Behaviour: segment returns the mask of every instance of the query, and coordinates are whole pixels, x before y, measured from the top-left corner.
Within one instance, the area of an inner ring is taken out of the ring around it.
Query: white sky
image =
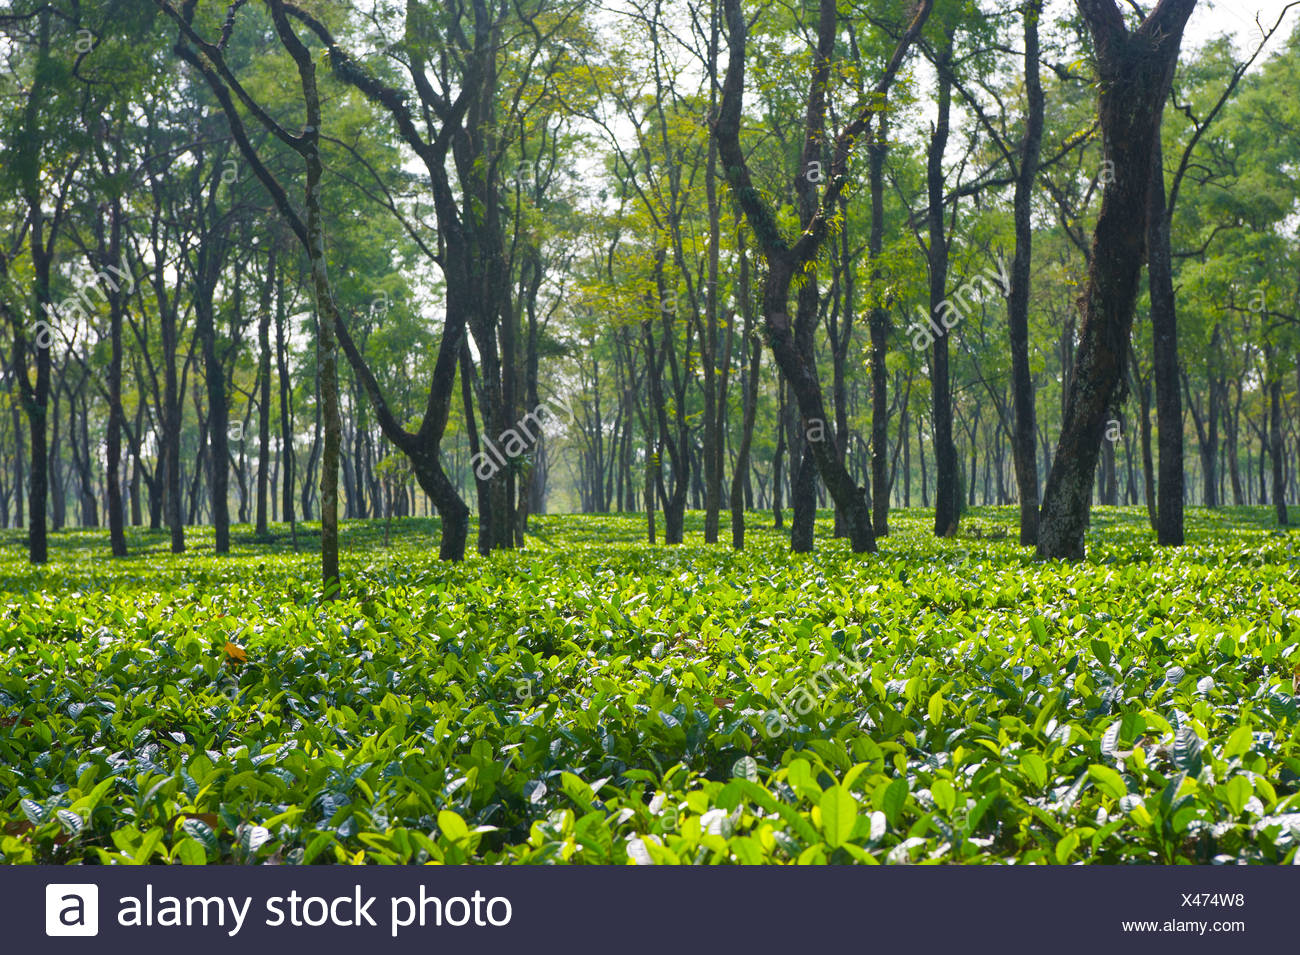
[[[1199,0],[1187,26],[1185,47],[1191,47],[1223,33],[1231,33],[1235,36],[1239,52],[1252,50],[1262,34],[1255,23],[1256,15],[1265,29],[1271,28],[1282,11],[1288,6],[1289,0]],[[1281,48],[1285,44],[1300,13],[1300,7],[1295,7],[1287,14],[1287,19],[1262,56]]]

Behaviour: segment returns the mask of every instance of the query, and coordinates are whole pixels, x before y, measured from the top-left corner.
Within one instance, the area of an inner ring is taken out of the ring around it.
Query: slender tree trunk
[[[1032,208],[1033,188],[1037,173],[1043,128],[1044,100],[1039,72],[1039,45],[1038,28],[1043,6],[1042,0],[1029,0],[1024,9],[1025,53],[1025,78],[1027,97],[1026,131],[1022,144],[1014,197],[1014,213],[1016,240],[1008,299],[1008,323],[1011,346],[1014,425],[1012,445],[1020,512],[1019,542],[1021,546],[1035,546],[1038,538],[1038,480],[1036,456],[1036,410],[1028,347],[1028,320],[1032,255]]]
[[[287,309],[285,303],[282,272],[277,268],[276,277],[276,346],[280,409],[280,429],[282,462],[281,471],[281,516],[290,526],[294,548],[297,552],[296,519],[294,500],[295,458],[292,395],[286,338]]]
[[[127,556],[127,549],[124,527],[125,515],[121,488],[123,407],[121,403],[123,350],[122,345],[122,318],[125,307],[125,300],[120,282],[110,285],[108,293],[110,352],[108,376],[108,410],[105,440],[105,471],[111,554],[116,557]],[[106,257],[115,265],[122,260],[121,230],[122,226],[122,212],[120,199],[115,198],[111,207],[110,232]]]
[[[701,354],[704,378],[703,478],[705,486],[705,542],[711,544],[718,540],[722,487],[722,418],[725,413],[725,395],[720,396],[717,370],[718,316],[718,284],[720,244],[720,218],[717,191],[717,139],[710,136],[705,177],[707,208],[709,220],[708,279],[705,300],[705,323],[701,344]],[[719,22],[715,3],[712,11],[709,48],[710,60],[709,66],[710,74],[716,76],[716,59],[719,42]],[[711,109],[716,107],[716,82],[710,82]],[[729,362],[731,357],[727,353],[722,360]]]
[[[773,480],[773,509],[774,529],[782,531],[784,524],[782,482],[785,466],[786,442],[786,394],[788,387],[783,380],[778,380],[777,440],[775,445],[772,464]]]
[[[208,402],[207,431],[211,476],[209,488],[216,554],[229,553],[229,446],[227,397],[224,386],[224,369],[217,353],[213,294],[216,278],[211,275],[210,280],[200,279],[195,298],[196,333],[199,338],[204,367],[204,375]],[[201,274],[216,265],[204,264],[199,269]],[[203,257],[215,255],[215,250],[210,248]]]
[[[938,97],[937,118],[931,132],[928,153],[927,187],[929,202],[929,301],[931,321],[936,333],[933,340],[931,366],[932,420],[936,474],[934,534],[938,536],[951,536],[956,533],[959,520],[958,460],[953,437],[953,412],[949,363],[949,330],[943,321],[950,309],[946,292],[949,251],[944,222],[944,184],[943,159],[948,139],[952,83],[948,64],[952,50],[952,34],[950,30],[938,55]]]
[[[1129,373],[1131,382],[1138,392],[1140,407],[1139,423],[1144,483],[1144,497],[1150,525],[1158,533],[1159,527],[1157,507],[1157,492],[1152,448],[1150,416],[1151,390],[1149,381],[1141,376],[1136,355],[1130,342],[1129,353]]]
[[[794,553],[804,553],[812,551],[817,503],[816,463],[811,456],[810,446],[819,443],[832,443],[831,450],[838,460],[838,448],[834,446],[830,422],[824,417],[802,417],[792,414],[790,418],[791,477],[790,500],[792,513],[791,544]],[[796,293],[797,311],[795,326],[795,344],[807,367],[816,367],[812,334],[819,303],[819,294],[815,278],[810,276]]]
[[[928,488],[928,473],[926,465],[925,450],[922,419],[918,416],[917,421],[917,431],[920,475],[921,475],[921,490],[922,508],[930,507]]]
[[[300,504],[304,521],[312,521],[312,502],[315,498],[313,481],[321,450],[321,412],[322,406],[319,391],[319,376],[318,374],[315,390],[312,443],[304,471],[300,495]]]
[[[1245,504],[1245,496],[1241,479],[1239,453],[1240,427],[1240,408],[1242,399],[1241,386],[1238,380],[1237,389],[1238,393],[1236,403],[1225,421],[1228,443],[1227,449],[1229,474],[1234,506],[1241,507]]]
[[[51,529],[57,531],[63,529],[66,519],[65,489],[60,456],[61,444],[60,439],[59,396],[60,386],[54,386],[51,391],[52,399],[49,410],[50,414],[51,430],[46,471],[50,490],[50,517]]]
[[[319,195],[319,186],[322,170],[318,151],[319,113],[312,60],[299,57],[298,64],[303,84],[311,132],[305,135],[307,172],[305,206],[309,257],[317,307],[317,357],[324,433],[321,466],[321,566],[323,597],[327,600],[336,599],[340,589],[338,541],[338,480],[341,433],[337,364],[337,347],[334,330],[338,317],[328,274]]]
[[[745,488],[750,468],[750,452],[755,424],[762,350],[762,343],[755,330],[750,299],[750,287],[749,260],[742,233],[738,237],[739,258],[738,302],[743,322],[742,342],[744,350],[748,350],[748,363],[743,384],[743,398],[742,433],[736,453],[730,496],[732,543],[733,549],[742,550],[744,545],[746,495]]]
[[[34,384],[28,376],[27,337],[25,324],[15,318],[13,323],[14,351],[13,367],[19,381],[24,409],[28,419],[31,452],[29,490],[28,552],[31,564],[44,564],[48,561],[47,504],[50,493],[47,436],[47,417],[51,395],[52,347],[50,282],[53,240],[57,231],[57,221],[49,224],[48,236],[41,182],[41,112],[49,81],[55,74],[49,69],[52,7],[44,6],[38,14],[36,63],[23,114],[23,134],[15,145],[14,156],[8,159],[21,174],[21,189],[28,213],[28,239],[32,262],[32,311],[27,327],[36,328],[35,351],[36,379]],[[2,278],[9,279],[6,259],[6,271]],[[42,328],[49,334],[41,336]]]
[[[467,341],[461,347],[460,361],[461,393],[464,417],[472,462],[479,459],[481,443],[475,414],[472,357]],[[477,551],[485,557],[490,553],[492,543],[490,537],[492,500],[488,478],[481,475],[479,467],[472,467],[476,490],[476,497],[479,514],[478,525]]]
[[[14,527],[21,527],[25,526],[24,507],[24,496],[23,492],[27,477],[25,461],[25,442],[20,417],[20,409],[22,402],[21,396],[11,407],[11,415],[16,445],[14,461],[15,515]]]
[[[164,498],[171,541],[171,552],[177,554],[185,552],[184,525],[184,507],[181,476],[181,433],[183,406],[183,397],[177,371],[178,342],[177,317],[173,303],[168,302],[159,316],[164,355],[164,409],[165,419],[162,438],[164,446],[165,489]],[[159,261],[155,267],[155,283],[162,281],[164,265]]]
[[[904,509],[910,509],[911,471],[910,410],[910,401],[905,400],[901,411],[900,422],[900,440],[902,444],[904,478],[903,483],[903,505]]]
[[[1281,422],[1281,376],[1275,364],[1275,354],[1272,346],[1268,346],[1266,351],[1267,381],[1269,400],[1269,441],[1272,469],[1273,502],[1277,523],[1281,526],[1287,526],[1289,522],[1286,502],[1285,479],[1284,445]]]
[[[888,518],[891,488],[889,472],[888,423],[889,419],[887,351],[888,347],[889,313],[880,296],[880,259],[883,249],[884,215],[884,166],[887,150],[887,125],[885,115],[882,111],[876,136],[868,148],[871,213],[868,253],[870,261],[873,302],[868,321],[871,345],[872,411],[872,444],[871,453],[873,530],[877,537],[889,535]]]
[[[82,525],[88,527],[98,527],[100,523],[97,496],[95,492],[92,470],[94,458],[89,441],[89,403],[86,394],[87,384],[83,381],[80,390],[80,415],[81,425],[79,437],[75,426],[76,420],[77,400],[70,394],[69,438],[74,460],[80,481]],[[81,451],[76,450],[79,443]]]
[[[256,491],[255,534],[264,539],[268,534],[267,518],[270,468],[270,421],[271,417],[270,398],[271,360],[270,327],[273,289],[277,272],[274,245],[269,245],[267,272],[261,295],[258,333],[259,337],[259,405],[258,470]]]

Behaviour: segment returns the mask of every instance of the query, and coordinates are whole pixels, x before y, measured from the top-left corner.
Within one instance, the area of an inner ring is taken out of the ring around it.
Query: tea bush
[[[1139,509],[1097,509],[1085,564],[1039,563],[1015,544],[1013,509],[974,509],[957,540],[934,540],[927,511],[895,512],[879,556],[853,557],[823,514],[816,553],[796,556],[770,527],[751,528],[744,553],[703,543],[697,514],[681,547],[645,546],[642,515],[535,517],[527,550],[449,566],[436,560],[436,521],[399,521],[388,547],[382,522],[346,524],[343,600],[319,603],[313,534],[300,527],[301,554],[292,552],[285,527],[267,544],[237,532],[233,554],[217,559],[200,533],[188,555],[170,556],[163,535],[136,532],[129,559],[110,560],[102,532],[56,534],[51,564],[29,568],[16,531],[0,539],[0,858],[5,862],[922,863],[1295,863],[1300,832],[1296,683],[1300,652],[1300,559],[1291,536],[1270,530],[1264,508],[1190,512],[1188,547],[1156,549]]]

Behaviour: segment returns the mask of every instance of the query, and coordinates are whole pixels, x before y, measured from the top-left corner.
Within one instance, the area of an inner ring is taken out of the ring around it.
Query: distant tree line
[[[624,0],[599,11],[580,0],[409,0],[405,3],[12,0],[0,20],[0,527],[26,527],[31,561],[47,560],[49,529],[108,525],[113,554],[127,553],[125,526],[165,527],[178,554],[192,525],[212,524],[218,553],[229,549],[232,522],[268,540],[272,523],[322,520],[324,582],[336,581],[338,519],[438,514],[443,558],[524,545],[530,516],[551,509],[644,512],[649,541],[681,542],[686,508],[704,510],[706,540],[743,546],[745,523],[768,509],[799,551],[812,548],[816,507],[835,508],[835,531],[859,551],[874,551],[893,507],[934,507],[936,535],[956,533],[964,506],[1018,504],[1021,543],[1048,557],[1081,557],[1093,505],[1145,504],[1160,543],[1181,544],[1184,505],[1273,505],[1280,524],[1300,492],[1300,244],[1294,231],[1300,151],[1300,44],[1263,49],[1291,29],[1291,7],[1238,50],[1228,38],[1181,50],[1195,0],[1161,0],[1145,12],[1107,0],[1082,0],[1049,16],[1041,0],[857,5],[818,0],[758,8],[732,0]]]

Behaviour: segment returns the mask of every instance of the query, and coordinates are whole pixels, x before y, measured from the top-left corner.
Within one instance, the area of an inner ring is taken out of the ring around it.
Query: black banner
[[[1300,869],[1293,867],[1107,867],[627,868],[616,872],[597,868],[269,867],[0,867],[0,914],[5,930],[0,950],[55,952],[273,952],[288,944],[320,952],[432,952],[451,946],[487,953],[523,951],[653,953],[735,952],[747,947],[769,951],[848,945],[851,951],[894,945],[924,952],[960,945],[962,951],[1223,951],[1246,942],[1295,947],[1294,907],[1300,895]]]

